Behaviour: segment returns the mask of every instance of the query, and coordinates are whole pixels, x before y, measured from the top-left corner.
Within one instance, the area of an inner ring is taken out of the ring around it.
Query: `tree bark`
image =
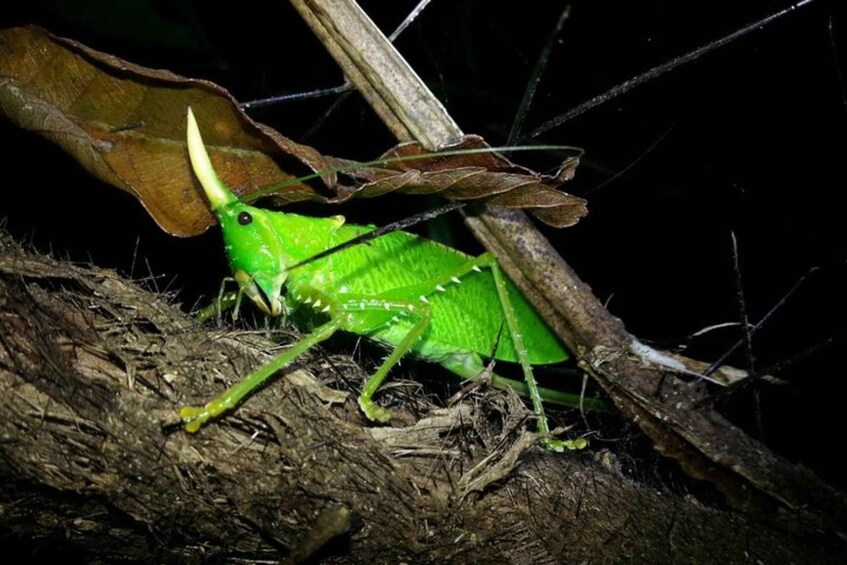
[[[374,427],[361,421],[353,395],[328,388],[304,370],[286,373],[225,417],[192,436],[181,430],[176,410],[183,404],[202,402],[265,361],[276,345],[252,333],[203,329],[173,305],[106,270],[76,266],[25,252],[5,238],[0,245],[0,531],[5,538],[33,551],[58,543],[64,560],[182,563],[225,561],[440,562],[575,563],[579,562],[822,563],[847,558],[837,540],[806,531],[789,516],[764,524],[732,511],[704,507],[692,499],[639,485],[590,451],[556,455],[544,451],[522,427],[526,411],[511,393],[491,390],[472,393],[448,408],[411,415],[422,406],[391,406],[403,427]]]

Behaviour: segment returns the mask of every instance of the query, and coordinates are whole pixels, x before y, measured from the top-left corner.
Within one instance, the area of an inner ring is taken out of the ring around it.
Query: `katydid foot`
[[[190,433],[196,433],[208,420],[223,413],[226,409],[219,405],[215,400],[202,407],[187,406],[180,409],[179,415],[184,424],[184,429]]]
[[[388,422],[391,417],[391,412],[387,409],[378,405],[371,399],[361,396],[358,399],[358,405],[362,411],[369,420],[384,423]]]
[[[562,440],[548,437],[544,439],[544,444],[547,449],[559,453],[563,452],[566,450],[580,450],[586,447],[588,443],[586,439],[582,438],[571,440]]]

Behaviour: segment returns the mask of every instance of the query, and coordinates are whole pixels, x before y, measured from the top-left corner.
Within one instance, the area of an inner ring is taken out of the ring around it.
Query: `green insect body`
[[[218,178],[207,156],[194,116],[188,111],[188,143],[192,166],[221,225],[227,254],[239,288],[264,312],[274,316],[305,307],[328,320],[295,345],[203,407],[185,407],[179,412],[188,431],[196,431],[208,420],[232,408],[262,382],[312,346],[330,337],[337,329],[360,334],[395,348],[366,384],[357,402],[370,420],[385,422],[391,415],[371,399],[392,366],[406,353],[440,364],[464,378],[473,378],[485,371],[482,356],[522,364],[526,385],[498,377],[493,378],[530,395],[538,420],[538,427],[548,447],[556,451],[584,446],[584,440],[566,441],[550,438],[541,396],[572,404],[572,395],[537,389],[531,365],[558,363],[568,358],[568,351],[500,270],[492,254],[472,257],[446,246],[399,230],[300,265],[303,260],[374,229],[370,227],[347,224],[342,216],[317,218],[256,208],[240,202]]]

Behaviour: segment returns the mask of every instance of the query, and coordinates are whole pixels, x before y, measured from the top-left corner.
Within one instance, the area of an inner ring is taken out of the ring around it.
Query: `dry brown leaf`
[[[205,200],[190,170],[184,138],[186,106],[191,106],[198,117],[212,161],[221,178],[241,196],[249,196],[274,185],[273,197],[285,203],[307,199],[338,203],[355,195],[370,197],[392,191],[414,194],[437,194],[455,200],[480,200],[506,207],[528,209],[547,224],[562,227],[572,225],[586,214],[585,201],[555,189],[571,177],[577,160],[567,161],[558,175],[548,178],[513,164],[499,155],[487,154],[418,159],[344,172],[362,185],[344,186],[333,173],[322,177],[322,184],[287,184],[296,175],[351,166],[351,162],[323,155],[313,148],[293,142],[277,132],[248,118],[225,89],[207,81],[184,78],[164,70],[148,69],[52,35],[37,26],[0,30],[0,109],[11,121],[56,143],[99,178],[136,196],[163,230],[175,235],[190,236],[203,232],[213,221]],[[421,154],[425,152],[413,143],[395,147],[387,156]],[[485,147],[479,138],[467,138],[461,147]]]
[[[239,110],[229,93],[210,82],[183,78],[169,72],[144,68],[87,48],[75,42],[55,37],[38,27],[11,28],[0,32],[0,108],[13,122],[58,144],[95,176],[136,196],[163,229],[175,235],[188,236],[203,232],[214,221],[189,169],[185,144],[185,107],[192,106],[200,120],[213,162],[223,178],[240,192],[290,178],[276,163],[273,157],[293,156],[313,170],[338,166],[337,161],[324,157],[310,147],[297,144],[253,122]],[[294,186],[287,189],[295,194],[312,191],[309,187]]]
[[[588,213],[585,200],[558,190],[558,186],[572,178],[579,161],[577,156],[566,161],[553,176],[541,175],[513,163],[496,153],[472,153],[464,155],[428,158],[423,160],[400,161],[391,165],[393,170],[362,185],[361,197],[373,197],[395,190],[408,194],[438,195],[451,200],[481,200],[496,206],[525,209],[549,225],[560,228],[572,226]],[[404,143],[384,154],[383,158],[404,157],[425,153],[418,143]],[[478,136],[467,135],[459,144],[443,148],[451,150],[473,150],[490,147]],[[395,170],[403,171],[399,176]]]

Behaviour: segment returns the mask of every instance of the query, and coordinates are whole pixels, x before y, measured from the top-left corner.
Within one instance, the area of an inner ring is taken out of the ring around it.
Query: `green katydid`
[[[327,320],[285,352],[202,407],[183,407],[179,413],[188,432],[197,431],[205,422],[235,407],[244,397],[293,359],[339,330],[360,334],[395,348],[365,384],[357,402],[370,421],[387,422],[391,413],[373,401],[373,396],[392,367],[407,353],[441,365],[464,378],[473,379],[484,372],[482,356],[521,364],[526,384],[495,376],[493,382],[508,385],[530,396],[538,426],[548,448],[558,451],[585,446],[585,440],[562,440],[551,437],[541,398],[574,406],[580,400],[573,395],[538,388],[531,365],[558,363],[568,358],[569,352],[502,272],[490,252],[475,258],[443,245],[400,230],[312,261],[306,260],[336,245],[373,230],[372,226],[348,225],[342,216],[317,218],[256,208],[240,202],[216,175],[204,146],[197,123],[189,108],[187,130],[188,148],[192,167],[220,223],[229,261],[241,292],[272,317],[299,307],[309,307]]]

